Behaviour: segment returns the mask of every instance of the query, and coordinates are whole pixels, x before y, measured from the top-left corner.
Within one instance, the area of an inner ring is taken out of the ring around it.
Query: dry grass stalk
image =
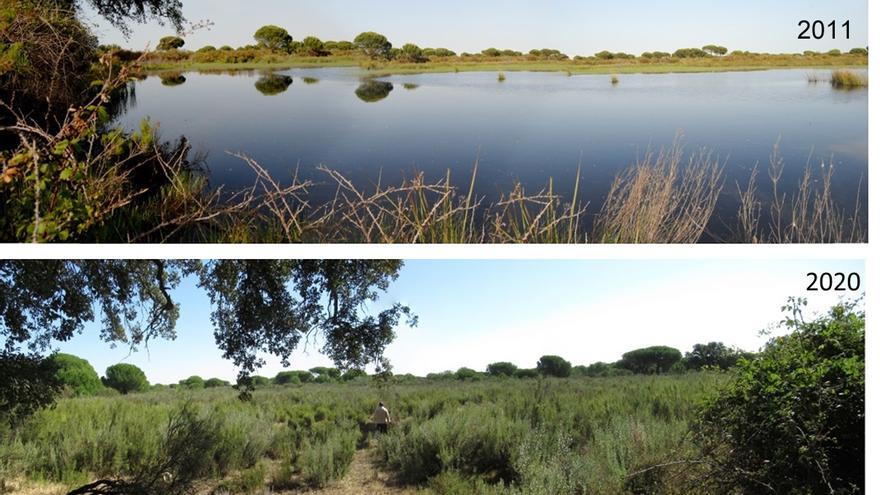
[[[823,162],[819,168],[819,177],[815,177],[813,168],[808,161],[797,190],[790,195],[780,191],[780,183],[785,167],[777,142],[771,154],[768,171],[772,189],[769,201],[769,226],[760,230],[759,221],[762,205],[758,198],[756,180],[757,170],[753,170],[750,180],[745,190],[739,190],[741,204],[738,216],[740,222],[738,240],[742,242],[787,244],[792,243],[852,243],[865,242],[867,238],[859,220],[861,211],[861,198],[857,192],[853,211],[849,214],[833,200],[831,187],[834,170],[833,160],[827,164]]]
[[[722,167],[708,152],[704,151],[691,155],[686,165],[682,166],[683,152],[681,141],[677,138],[668,150],[661,149],[659,154],[647,153],[642,160],[618,176],[613,183],[602,209],[595,219],[592,237],[592,242],[615,243],[697,243],[705,232],[722,189]]]

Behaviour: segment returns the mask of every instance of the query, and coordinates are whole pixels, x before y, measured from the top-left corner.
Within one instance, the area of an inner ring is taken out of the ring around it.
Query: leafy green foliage
[[[322,351],[334,361],[339,369],[362,368],[371,363],[382,369],[389,366],[383,355],[386,347],[395,337],[394,329],[403,317],[408,325],[416,325],[417,319],[406,306],[395,304],[372,315],[364,310],[365,303],[376,301],[396,278],[403,262],[397,260],[216,260],[203,264],[191,261],[157,260],[5,260],[0,263],[0,340],[7,352],[15,352],[23,345],[38,351],[46,350],[53,342],[68,340],[81,331],[85,323],[94,320],[96,306],[103,312],[101,336],[106,342],[124,342],[134,347],[154,338],[173,338],[180,309],[170,294],[184,276],[198,274],[200,285],[210,296],[214,309],[212,313],[216,340],[226,356],[242,369],[239,378],[244,380],[264,362],[256,354],[264,352],[280,357],[286,365],[301,339],[316,332],[321,334],[325,343]]]
[[[54,360],[43,358],[39,356],[13,353],[0,349],[0,374],[3,378],[0,382],[0,423],[14,424],[21,421],[36,411],[53,403],[63,386],[58,377],[58,367]]]
[[[678,58],[701,58],[709,56],[707,52],[699,48],[683,48],[675,51],[671,56]]]
[[[100,15],[126,34],[130,32],[128,22],[144,23],[152,19],[161,23],[166,21],[179,31],[183,30],[185,19],[182,13],[182,2],[178,0],[52,0],[61,9],[74,10],[81,4],[86,2]]]
[[[728,49],[726,47],[717,45],[710,45],[712,44],[702,47],[702,51],[718,56],[722,56],[728,53]]]
[[[58,368],[56,375],[58,379],[64,387],[68,388],[74,395],[81,396],[92,396],[99,392],[103,386],[99,377],[96,371],[87,360],[68,354],[59,353],[53,355],[49,358],[53,361]]]
[[[183,38],[176,36],[168,36],[161,38],[157,46],[157,50],[165,51],[168,50],[174,50],[182,48],[185,44],[185,40]]]
[[[273,379],[273,383],[277,385],[296,385],[301,383],[300,374],[296,371],[282,371],[277,374]],[[309,374],[310,379],[312,374]]]
[[[105,375],[102,381],[105,386],[112,388],[123,394],[127,394],[133,392],[142,392],[149,389],[149,384],[143,371],[135,365],[124,363],[120,363],[107,368]]]
[[[217,378],[211,378],[204,381],[204,387],[207,388],[226,387],[230,386],[230,382]]]
[[[402,46],[400,54],[398,57],[399,60],[412,63],[424,63],[428,60],[421,48],[414,44],[409,43]]]
[[[631,370],[620,368],[610,363],[596,362],[585,367],[584,372],[585,375],[591,377],[600,377],[623,376],[632,374]]]
[[[260,28],[255,32],[254,37],[255,41],[262,47],[273,51],[288,50],[292,42],[292,38],[289,34],[286,29],[273,25],[267,25]]]
[[[808,321],[803,316],[804,300],[794,299],[783,309],[789,313],[781,326],[791,333],[771,340],[752,361],[740,361],[734,381],[706,406],[695,426],[710,468],[708,477],[716,491],[756,493],[861,493],[864,488],[865,462],[865,315],[858,301],[841,303],[825,314]]]
[[[366,372],[363,370],[355,368],[351,368],[341,375],[342,380],[346,381],[350,381],[355,380],[359,378],[368,376]]]
[[[537,364],[536,370],[543,376],[558,377],[563,378],[571,375],[571,363],[559,356],[549,355],[541,357]]]
[[[496,362],[488,365],[486,371],[489,375],[494,376],[505,376],[510,377],[514,375],[517,370],[517,366],[512,363],[508,362]]]
[[[363,32],[354,39],[354,46],[371,59],[375,59],[388,58],[392,45],[385,36],[375,32]]]
[[[100,310],[102,340],[113,343],[127,343],[134,346],[142,344],[152,338],[173,338],[179,307],[171,298],[171,291],[179,284],[181,276],[192,273],[197,265],[189,261],[153,260],[1,260],[0,265],[0,340],[9,352],[24,346],[35,351],[45,351],[55,342],[67,341],[82,331],[85,323],[96,320],[96,309]]]
[[[569,56],[556,49],[543,48],[545,49],[534,49],[529,51],[529,57],[534,58],[545,60],[567,60]]]
[[[297,462],[306,484],[311,487],[324,487],[332,481],[343,477],[347,471],[355,452],[358,435],[355,429],[338,429],[327,435],[326,439],[306,446],[302,453],[297,458]]]
[[[362,368],[371,362],[383,368],[383,354],[386,347],[395,337],[394,329],[403,317],[413,326],[418,322],[407,306],[396,304],[373,315],[364,313],[363,304],[376,300],[395,278],[403,262],[396,260],[218,260],[210,263],[201,275],[201,286],[207,291],[215,309],[212,313],[216,340],[225,357],[241,369],[240,378],[246,377],[264,363],[257,353],[267,353],[281,358],[282,364],[288,366],[290,357],[302,338],[315,332],[321,333],[325,343],[322,351],[341,369]]]
[[[542,374],[536,369],[517,369],[514,373],[513,377],[520,379],[538,378]]]
[[[705,367],[715,367],[724,370],[731,368],[737,361],[740,357],[740,353],[733,349],[726,346],[720,342],[710,342],[706,344],[695,344],[692,351],[686,353],[684,357],[684,363],[687,369],[701,369]]]
[[[656,374],[668,372],[677,363],[682,359],[681,352],[676,349],[665,346],[654,346],[645,348],[633,350],[623,354],[622,359],[615,365],[621,368],[628,369],[634,373],[645,374]]]
[[[454,375],[457,380],[462,381],[470,381],[479,380],[483,376],[478,372],[470,368],[462,367],[457,370]]]
[[[179,381],[179,385],[184,388],[189,389],[201,389],[206,387],[206,383],[204,379],[199,376],[194,375],[187,378]]]
[[[300,49],[302,52],[310,56],[319,57],[328,55],[328,53],[324,43],[319,38],[312,36],[310,36],[303,39]]]

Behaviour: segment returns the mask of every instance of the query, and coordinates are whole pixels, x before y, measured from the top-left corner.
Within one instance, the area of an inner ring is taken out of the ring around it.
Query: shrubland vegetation
[[[365,69],[396,73],[465,70],[554,70],[582,73],[609,71],[622,72],[637,72],[715,70],[787,66],[858,66],[867,64],[867,48],[855,48],[844,54],[839,49],[823,53],[811,51],[794,54],[769,54],[735,50],[729,53],[726,47],[712,44],[699,48],[681,48],[671,53],[658,51],[646,52],[639,56],[633,54],[603,50],[592,55],[569,55],[552,48],[533,49],[526,52],[490,47],[475,53],[458,53],[443,47],[423,47],[411,42],[396,46],[384,35],[374,32],[362,32],[352,40],[324,41],[315,36],[308,36],[297,42],[285,28],[267,24],[254,33],[254,44],[227,50],[217,50],[210,46],[188,51],[160,42],[157,51],[149,54],[145,66],[156,68],[182,67],[205,68],[222,66],[275,67],[358,65]]]
[[[251,376],[258,386],[248,402],[238,401],[231,387],[189,387],[184,384],[209,382],[193,376],[174,389],[160,386],[130,395],[65,397],[53,408],[36,411],[0,436],[0,483],[40,481],[75,487],[99,477],[108,486],[141,486],[146,483],[164,493],[183,493],[198,487],[199,493],[254,493],[325,487],[344,477],[357,449],[372,449],[376,468],[389,472],[393,483],[437,493],[817,493],[861,493],[864,486],[864,316],[859,302],[845,302],[814,318],[804,318],[804,301],[792,300],[781,328],[786,331],[755,354],[743,353],[717,342],[696,345],[684,356],[676,349],[658,346],[626,352],[618,362],[573,366],[561,356],[542,356],[528,375],[509,362],[491,363],[484,373],[465,368],[421,377],[406,375],[347,376],[334,367],[281,372],[273,379]],[[378,399],[389,404],[397,421],[389,434],[375,437],[367,421]]]

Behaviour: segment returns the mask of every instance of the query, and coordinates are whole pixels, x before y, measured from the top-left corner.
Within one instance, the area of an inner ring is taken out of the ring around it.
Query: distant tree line
[[[554,355],[546,355],[541,357],[534,368],[519,368],[511,362],[497,362],[489,364],[484,373],[465,367],[455,370],[428,374],[426,378],[436,380],[451,380],[472,381],[487,377],[508,378],[526,378],[549,377],[561,378],[574,377],[606,377],[639,374],[660,374],[707,370],[729,370],[741,359],[752,359],[754,354],[729,347],[719,342],[710,342],[705,344],[696,344],[691,351],[683,355],[675,348],[664,346],[655,346],[637,349],[623,354],[621,359],[613,363],[598,362],[588,365],[573,365],[562,357]]]
[[[719,342],[694,345],[693,350],[683,355],[675,348],[664,346],[645,347],[624,353],[621,359],[614,363],[597,362],[587,366],[581,365],[574,366],[562,357],[554,355],[543,355],[537,362],[535,368],[520,368],[510,362],[497,362],[489,364],[484,373],[464,366],[453,372],[430,373],[425,378],[429,380],[448,380],[473,381],[488,377],[525,379],[543,377],[557,378],[578,377],[607,377],[640,374],[658,374],[705,370],[726,370],[731,368],[741,359],[752,359],[754,355],[727,346]],[[109,366],[101,379],[88,361],[73,355],[58,353],[50,358],[56,370],[55,375],[68,396],[86,396],[135,393],[164,388],[194,390],[233,386],[230,382],[219,378],[204,378],[194,375],[169,385],[151,385],[142,370],[135,365],[124,363]],[[344,371],[334,367],[318,367],[302,370],[283,370],[272,378],[256,375],[249,378],[251,386],[255,388],[270,386],[292,386],[310,383],[321,384],[349,382],[369,377],[365,371],[355,368]],[[419,379],[409,374],[397,376],[402,381]]]
[[[323,41],[315,36],[308,36],[299,41],[295,40],[285,28],[274,25],[267,25],[258,29],[254,35],[255,44],[241,47],[236,51],[266,50],[275,53],[316,57],[324,57],[336,54],[360,54],[374,60],[392,60],[409,63],[424,63],[435,58],[460,57],[465,58],[524,58],[530,60],[583,60],[611,61],[630,60],[639,58],[648,61],[653,60],[722,57],[727,55],[740,56],[768,55],[739,50],[730,52],[727,47],[715,44],[708,44],[700,48],[680,48],[673,52],[655,51],[644,52],[639,56],[624,52],[600,51],[589,57],[579,55],[571,57],[557,49],[545,48],[531,50],[525,53],[517,50],[489,47],[477,53],[464,52],[460,54],[446,48],[423,48],[411,42],[395,48],[385,35],[370,31],[361,33],[350,41]],[[161,39],[156,48],[161,51],[174,51],[184,47],[185,41],[178,36],[168,36]],[[226,45],[219,50],[212,46],[205,46],[195,51],[207,59],[225,56],[221,52],[235,51]],[[804,51],[803,56],[842,55],[842,51],[835,49],[824,53],[812,51]],[[853,48],[847,53],[855,55],[867,55],[867,48]]]

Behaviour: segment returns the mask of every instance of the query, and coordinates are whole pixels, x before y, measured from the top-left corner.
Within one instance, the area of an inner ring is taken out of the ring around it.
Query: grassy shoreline
[[[148,62],[142,66],[147,73],[176,71],[181,72],[210,71],[310,69],[315,68],[357,68],[366,75],[375,74],[401,75],[431,73],[476,72],[561,72],[573,75],[646,74],[728,72],[785,69],[811,69],[824,70],[848,68],[852,69],[867,68],[867,62],[861,63],[848,59],[842,64],[816,63],[808,61],[770,61],[766,63],[752,60],[739,62],[709,63],[688,62],[684,63],[602,64],[592,65],[566,61],[517,61],[483,62],[475,61],[453,62],[442,61],[419,64],[388,63],[364,65],[361,60],[350,58],[295,58],[277,62],[258,61],[237,63],[195,62]]]

